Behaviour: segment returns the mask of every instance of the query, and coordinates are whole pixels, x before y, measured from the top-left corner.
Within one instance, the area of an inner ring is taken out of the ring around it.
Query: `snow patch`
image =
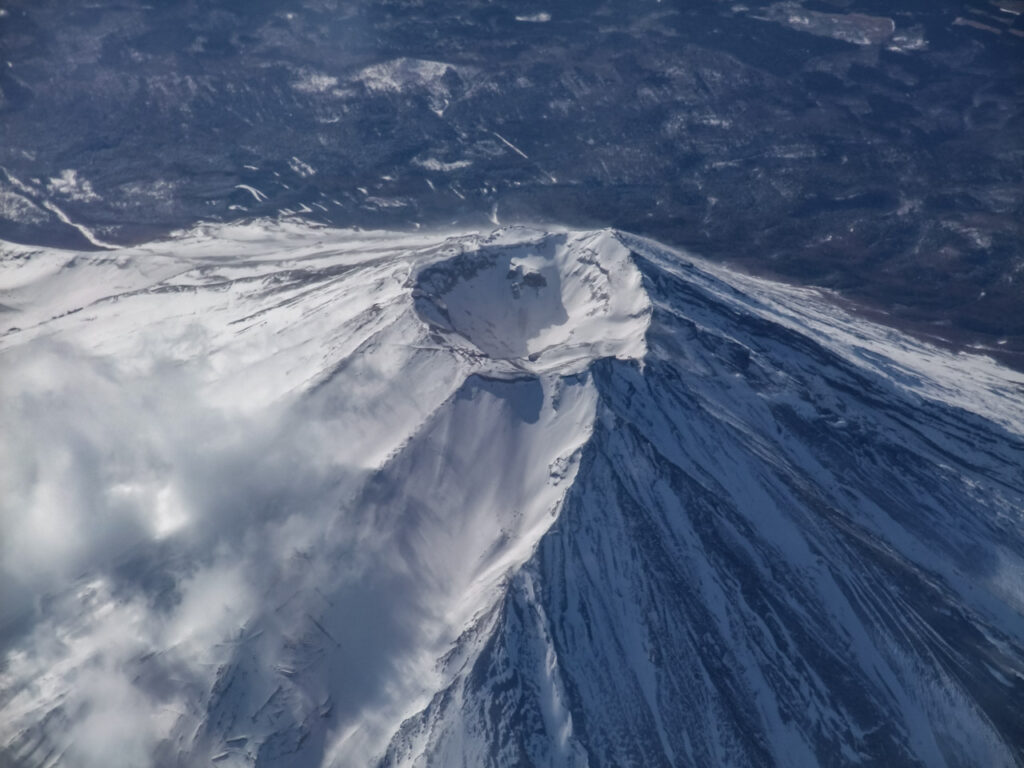
[[[519,22],[536,23],[545,23],[551,21],[551,14],[546,12],[540,12],[534,14],[518,15],[514,18]]]
[[[358,72],[354,78],[370,91],[378,93],[402,93],[423,92],[428,96],[431,109],[438,115],[442,114],[451,101],[450,79],[454,76],[460,79],[474,71],[464,67],[459,67],[443,62],[402,57],[367,67]]]
[[[302,177],[307,178],[316,174],[316,170],[312,166],[297,157],[293,156],[289,160],[289,166],[293,172]]]
[[[93,189],[91,182],[83,178],[79,178],[77,171],[73,169],[64,169],[59,176],[50,178],[47,185],[47,190],[52,194],[58,194],[78,202],[87,202],[100,199]]]
[[[28,224],[39,224],[50,219],[49,215],[41,208],[27,198],[15,192],[0,188],[0,219]]]
[[[249,192],[257,202],[262,202],[268,199],[266,194],[255,188],[249,185],[243,184],[237,184],[234,188]]]
[[[433,93],[439,93],[447,91],[441,81],[449,71],[455,72],[456,68],[450,64],[436,61],[405,58],[400,58],[367,67],[358,73],[357,77],[370,91],[389,92],[402,92],[412,89],[425,89]]]
[[[293,84],[293,88],[300,93],[311,94],[322,94],[332,90],[338,85],[338,78],[323,73],[303,71],[300,76]]]
[[[413,163],[427,170],[441,172],[449,172],[471,166],[473,161],[465,160],[460,160],[449,162],[442,161],[432,157],[422,159],[416,158]]]

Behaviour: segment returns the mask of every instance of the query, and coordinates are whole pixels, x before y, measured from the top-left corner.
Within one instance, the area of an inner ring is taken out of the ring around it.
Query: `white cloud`
[[[202,367],[150,363],[130,372],[63,342],[38,341],[1,353],[0,366],[0,581],[0,690],[17,692],[12,699],[0,699],[0,763],[6,739],[42,726],[48,743],[81,768],[145,765],[178,722],[194,722],[197,712],[181,699],[182,680],[196,680],[194,694],[208,689],[213,673],[230,658],[230,642],[255,615],[259,601],[297,547],[308,546],[318,534],[308,515],[318,510],[328,461],[320,455],[318,429],[282,423],[280,411],[270,406],[245,417],[203,401]],[[174,685],[145,680],[174,674]]]

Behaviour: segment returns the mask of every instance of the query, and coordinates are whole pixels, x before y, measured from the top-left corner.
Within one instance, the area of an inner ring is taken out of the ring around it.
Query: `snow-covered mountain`
[[[742,276],[621,232],[544,232],[519,227],[471,235],[366,233],[263,223],[202,229],[144,247],[84,253],[4,245],[0,262],[0,432],[0,764],[15,766],[601,766],[1022,765],[1024,748],[1024,377],[983,358],[942,351],[846,313],[818,293]]]

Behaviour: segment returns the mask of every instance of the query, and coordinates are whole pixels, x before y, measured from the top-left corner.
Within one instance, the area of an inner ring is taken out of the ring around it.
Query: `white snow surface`
[[[593,360],[603,357],[642,360],[646,351],[644,338],[652,308],[628,251],[608,233],[555,236],[538,242],[523,241],[521,230],[500,230],[489,238],[486,247],[419,271],[417,298],[421,314],[444,341],[454,348],[482,355],[496,371],[572,374],[582,372]]]
[[[1024,377],[980,356],[952,354],[847,314],[821,294],[737,274],[629,234],[506,227],[486,234],[356,232],[264,221],[200,228],[143,246],[96,254],[0,243],[0,764],[16,766],[90,766],[641,765],[815,765],[836,754],[855,762],[1014,765],[1021,753],[1009,734],[1024,677],[1024,476]],[[372,74],[374,83],[436,73],[404,63]]]

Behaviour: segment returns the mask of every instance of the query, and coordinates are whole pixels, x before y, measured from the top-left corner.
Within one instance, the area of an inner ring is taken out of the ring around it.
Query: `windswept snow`
[[[117,249],[116,245],[104,241],[99,238],[87,227],[73,221],[66,213],[50,200],[43,201],[43,207],[55,214],[61,222],[78,230],[89,243],[99,248],[112,249]]]

